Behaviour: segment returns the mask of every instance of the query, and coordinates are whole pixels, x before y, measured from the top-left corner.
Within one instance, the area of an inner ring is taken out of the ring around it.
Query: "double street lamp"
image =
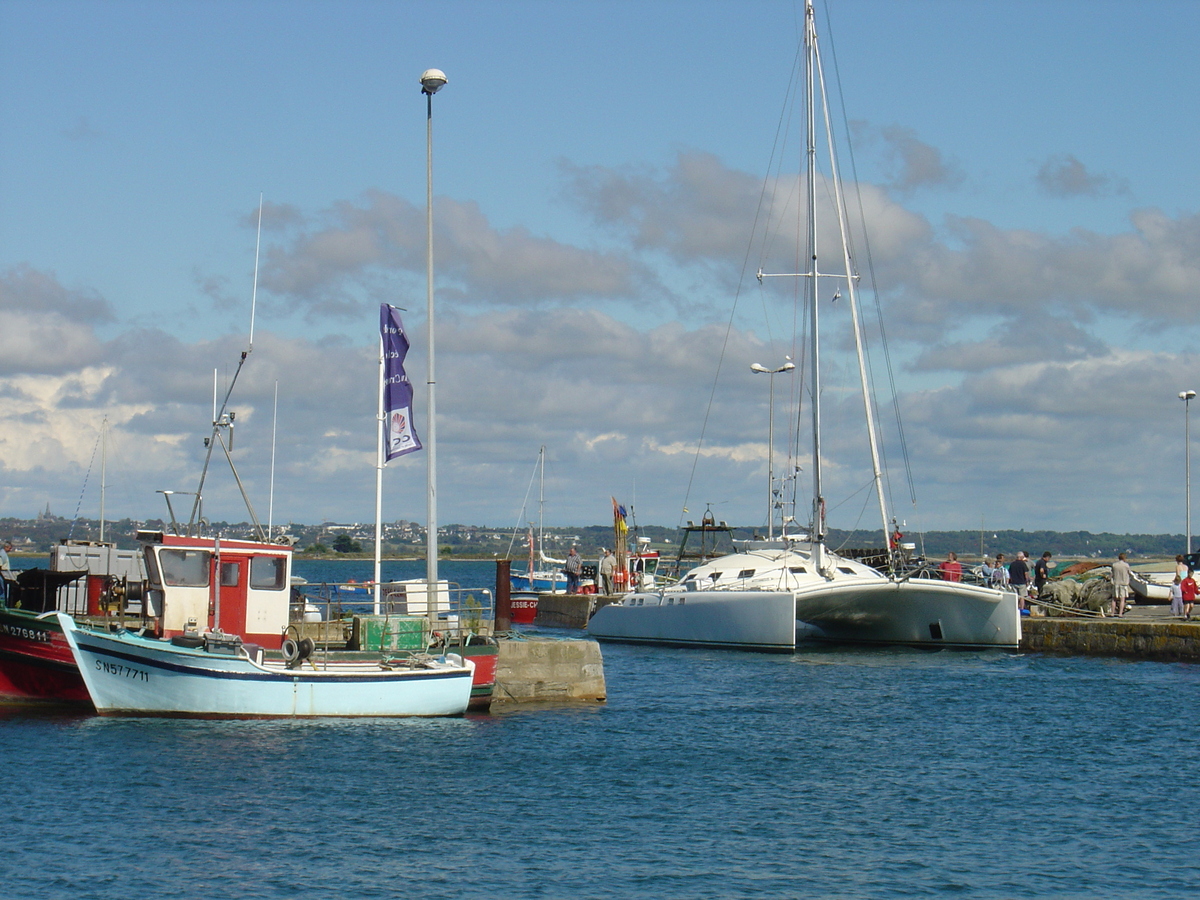
[[[1178,397],[1185,402],[1185,484],[1186,506],[1186,552],[1190,555],[1192,550],[1191,545],[1191,515],[1190,492],[1190,447],[1189,420],[1190,400],[1198,396],[1195,390],[1186,390],[1179,392]]]
[[[751,364],[750,368],[752,372],[759,374],[769,374],[769,425],[768,448],[768,540],[773,540],[774,498],[773,467],[773,379],[775,374],[792,371],[795,367],[788,357],[786,362],[778,368],[770,369],[758,363]]]

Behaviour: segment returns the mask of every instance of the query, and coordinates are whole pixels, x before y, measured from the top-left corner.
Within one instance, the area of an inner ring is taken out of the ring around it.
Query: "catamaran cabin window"
[[[789,568],[789,572],[793,574],[806,574],[806,567],[802,566],[793,566]]]
[[[211,555],[208,551],[173,549],[163,549],[158,553],[164,586],[192,586],[199,587],[208,586],[210,579]]]
[[[282,590],[285,586],[286,560],[282,557],[255,556],[251,559],[250,587],[259,590]]]
[[[755,573],[756,569],[744,569],[739,572],[738,579],[744,579],[752,577]]]
[[[848,567],[838,566],[838,571],[846,574],[851,575],[855,574],[854,570]]]

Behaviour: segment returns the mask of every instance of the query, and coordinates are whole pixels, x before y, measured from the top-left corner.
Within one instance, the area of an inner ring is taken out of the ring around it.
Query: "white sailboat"
[[[831,279],[838,281],[837,296],[846,296],[854,329],[873,475],[885,542],[889,541],[889,518],[858,313],[857,276],[849,242],[846,211],[838,177],[832,129],[826,123],[829,175],[841,245],[828,272],[819,265],[826,260],[817,247],[817,109],[828,110],[811,0],[805,0],[805,46],[807,251],[803,257],[811,268],[792,277],[804,278],[811,318],[809,325],[813,444],[813,491],[810,533],[803,538],[764,542],[696,566],[678,581],[655,590],[633,592],[594,613],[587,631],[601,640],[791,652],[799,638],[862,644],[1017,648],[1021,633],[1016,594],[966,583],[935,580],[901,572],[899,547],[892,547],[882,570],[839,555],[826,546],[825,500],[822,486],[820,337],[817,299],[821,285]]]

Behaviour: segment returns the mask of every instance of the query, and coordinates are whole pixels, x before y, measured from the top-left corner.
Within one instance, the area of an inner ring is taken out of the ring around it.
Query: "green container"
[[[384,616],[354,616],[351,649],[363,651],[376,651],[425,650],[427,645],[425,636],[426,620],[422,617],[400,616]]]

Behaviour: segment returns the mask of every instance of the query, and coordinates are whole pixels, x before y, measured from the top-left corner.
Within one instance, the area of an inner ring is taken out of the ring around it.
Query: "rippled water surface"
[[[1200,891],[1196,837],[1199,666],[944,652],[817,650],[785,656],[604,646],[609,702],[599,707],[544,709],[452,720],[276,723],[109,719],[13,714],[0,721],[5,851],[0,857],[0,896],[33,898],[268,897],[873,897],[1185,897]]]

